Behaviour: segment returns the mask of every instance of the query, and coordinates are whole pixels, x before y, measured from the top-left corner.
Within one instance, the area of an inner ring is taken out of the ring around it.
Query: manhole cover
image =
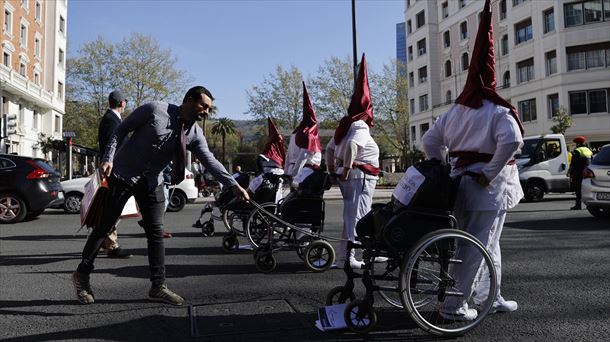
[[[306,322],[300,313],[296,312],[293,308],[285,299],[279,300],[271,300],[249,301],[234,303],[226,303],[191,306],[189,314],[191,321],[191,335],[195,337],[243,334],[248,333],[256,333],[268,331],[289,330],[311,327],[311,322]]]

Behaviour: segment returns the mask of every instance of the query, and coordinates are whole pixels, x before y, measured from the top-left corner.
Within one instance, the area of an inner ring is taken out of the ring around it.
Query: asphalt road
[[[75,235],[79,217],[52,210],[34,221],[0,226],[0,339],[7,341],[91,340],[146,341],[172,340],[238,341],[253,340],[280,341],[351,341],[366,340],[381,341],[438,340],[418,330],[404,311],[391,308],[376,300],[380,321],[378,329],[364,338],[346,331],[321,333],[314,326],[316,308],[322,305],[327,292],[344,281],[343,271],[333,270],[318,274],[310,273],[293,251],[277,253],[278,269],[269,275],[256,272],[251,252],[225,253],[221,247],[222,223],[216,222],[218,234],[213,237],[204,237],[191,225],[199,215],[201,204],[192,204],[179,213],[168,213],[166,222],[174,237],[166,240],[166,262],[169,287],[185,297],[192,307],[178,308],[146,301],[149,287],[145,237],[133,218],[120,223],[120,243],[135,256],[128,260],[109,259],[104,256],[98,257],[92,281],[97,303],[87,306],[77,304],[69,275],[76,268],[85,239],[85,231]],[[585,211],[570,211],[571,201],[567,196],[551,196],[542,203],[521,204],[509,213],[502,239],[503,265],[502,292],[505,298],[518,301],[520,308],[515,313],[491,315],[478,327],[457,341],[606,341],[610,335],[610,288],[607,283],[610,278],[610,221],[593,218]],[[327,202],[326,233],[331,236],[340,236],[342,202],[332,200]]]

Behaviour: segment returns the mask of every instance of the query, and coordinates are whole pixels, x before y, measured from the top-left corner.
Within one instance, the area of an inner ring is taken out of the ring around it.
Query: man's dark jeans
[[[164,284],[165,280],[164,253],[164,244],[162,235],[165,206],[164,201],[163,184],[150,190],[143,177],[136,185],[131,186],[112,175],[108,181],[109,185],[100,225],[94,228],[87,240],[82,255],[82,260],[77,269],[78,273],[90,274],[94,267],[94,261],[104,240],[108,235],[119,218],[125,204],[130,197],[134,196],[142,216],[148,243],[148,255],[150,271],[150,278],[154,285]]]

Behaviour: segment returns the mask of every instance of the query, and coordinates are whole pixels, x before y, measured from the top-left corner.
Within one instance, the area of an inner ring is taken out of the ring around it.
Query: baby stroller
[[[203,236],[213,236],[215,233],[214,220],[223,221],[225,228],[229,231],[231,231],[231,226],[229,223],[229,214],[225,209],[229,203],[233,200],[234,196],[230,189],[226,189],[221,192],[219,191],[214,194],[214,202],[205,204],[201,211],[200,216],[193,225],[193,227],[201,229]],[[240,172],[236,178],[237,183],[243,188],[247,188],[250,180],[251,173],[246,173]],[[207,221],[203,221],[203,216],[208,213],[210,213],[210,217]]]
[[[295,250],[309,269],[315,272],[321,272],[327,270],[335,260],[335,253],[333,248],[321,234],[324,228],[325,204],[323,197],[324,191],[330,188],[329,176],[325,171],[315,170],[299,187],[278,203],[269,202],[254,206],[258,207],[250,213],[245,226],[247,236],[254,249],[255,265],[260,272],[268,273],[276,268],[277,262],[272,253],[286,249]]]
[[[421,162],[416,168],[427,178],[409,205],[405,206],[396,201],[376,206],[358,222],[356,228],[358,237],[355,243],[348,242],[348,253],[351,248],[362,249],[364,265],[361,275],[354,271],[347,261],[343,267],[347,278],[345,285],[331,289],[326,298],[327,305],[347,303],[344,316],[348,328],[354,332],[365,333],[375,328],[377,316],[373,306],[376,293],[392,306],[405,309],[415,323],[427,332],[444,337],[450,337],[462,335],[479,324],[490,310],[496,297],[496,274],[493,262],[485,247],[473,236],[459,229],[458,222],[451,213],[460,178],[453,179],[449,178],[450,167],[442,165],[436,160]],[[473,285],[466,289],[456,274],[462,267],[479,267]],[[449,314],[448,308],[456,308],[463,303],[468,308],[477,308],[478,314],[474,320],[460,320],[458,316]],[[362,278],[366,293],[363,299],[357,301],[354,292],[354,278]],[[387,263],[375,263],[375,257],[388,257]],[[479,293],[469,293],[473,288],[484,289]]]
[[[201,176],[201,182],[199,191],[200,191],[203,197],[208,197],[208,196],[217,194],[221,190],[220,184],[206,169]]]

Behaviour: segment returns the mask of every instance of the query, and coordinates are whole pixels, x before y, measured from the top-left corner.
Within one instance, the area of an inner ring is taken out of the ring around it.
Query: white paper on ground
[[[395,188],[392,196],[406,206],[410,204],[420,186],[422,185],[425,180],[425,176],[418,171],[414,166],[408,168],[396,187]]]
[[[326,331],[342,329],[346,328],[346,324],[344,318],[344,313],[346,304],[338,304],[335,305],[323,307],[318,308],[318,320],[316,320],[315,325],[318,329],[322,331]]]

